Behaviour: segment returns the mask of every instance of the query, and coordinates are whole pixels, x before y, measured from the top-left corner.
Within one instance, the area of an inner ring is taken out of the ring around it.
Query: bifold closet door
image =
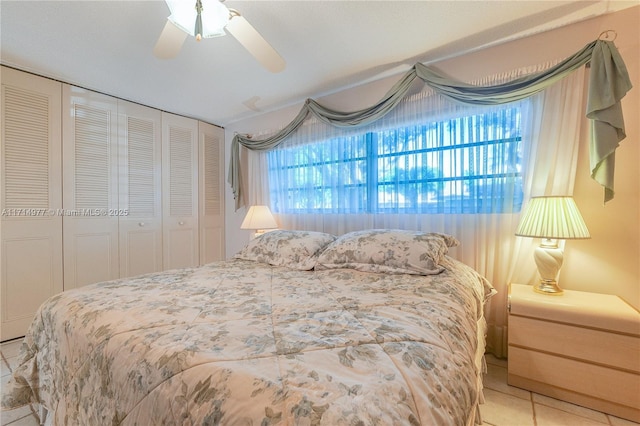
[[[119,150],[119,209],[123,215],[119,215],[120,277],[129,277],[162,270],[162,229],[161,178],[161,111],[120,100],[118,104]]]
[[[199,177],[199,196],[200,264],[204,264],[225,259],[224,224],[224,169],[223,165],[224,155],[224,129],[207,123],[199,122],[199,166],[200,170]]]
[[[191,119],[163,112],[162,117],[162,143],[163,231],[163,265],[165,270],[177,268],[199,266],[198,196],[198,120]]]
[[[84,285],[119,278],[119,267],[118,220],[124,213],[118,206],[118,133],[117,99],[101,94],[63,84],[63,166],[64,170],[63,189],[64,285],[65,290],[80,287]]]
[[[2,215],[0,219],[0,254],[1,262],[0,285],[0,341],[23,336],[42,302],[63,290],[62,249],[62,217],[57,214],[62,209],[61,136],[61,83],[2,67],[1,71],[1,173],[0,194]]]

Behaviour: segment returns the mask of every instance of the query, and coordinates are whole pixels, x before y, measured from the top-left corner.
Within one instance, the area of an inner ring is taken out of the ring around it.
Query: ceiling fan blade
[[[232,35],[249,51],[262,66],[273,73],[277,73],[285,69],[286,64],[284,60],[275,50],[254,28],[244,17],[240,15],[237,11],[233,10],[231,19],[225,28]]]
[[[170,59],[175,57],[179,52],[187,36],[185,32],[176,26],[168,19],[164,28],[160,35],[156,44],[153,50],[153,54],[160,59]]]

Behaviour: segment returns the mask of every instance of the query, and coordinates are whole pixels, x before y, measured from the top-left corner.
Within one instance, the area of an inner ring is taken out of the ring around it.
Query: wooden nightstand
[[[616,296],[566,290],[563,296],[552,296],[535,293],[531,286],[511,283],[509,297],[508,339],[508,384],[597,410],[640,423],[640,313]]]

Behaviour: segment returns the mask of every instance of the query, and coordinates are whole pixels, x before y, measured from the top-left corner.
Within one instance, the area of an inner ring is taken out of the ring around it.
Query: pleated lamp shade
[[[250,207],[242,223],[240,228],[243,229],[264,230],[277,228],[278,226],[268,206],[264,205],[255,205]]]
[[[572,197],[566,196],[546,196],[542,197],[533,197],[528,204],[526,209],[522,216],[515,235],[527,237],[536,237],[550,239],[586,239],[591,238],[585,223]]]

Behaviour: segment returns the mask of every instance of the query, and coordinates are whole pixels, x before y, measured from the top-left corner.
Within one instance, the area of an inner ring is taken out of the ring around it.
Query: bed
[[[91,285],[58,294],[42,304],[22,344],[19,364],[2,396],[3,410],[32,403],[43,406],[47,424],[111,425],[393,425],[469,425],[480,422],[478,406],[482,399],[482,377],[485,325],[482,307],[496,291],[477,272],[446,255],[448,248],[458,243],[448,235],[394,230],[366,230],[337,237],[324,233],[296,231],[275,231],[253,240],[232,259],[195,268],[168,271]]]

